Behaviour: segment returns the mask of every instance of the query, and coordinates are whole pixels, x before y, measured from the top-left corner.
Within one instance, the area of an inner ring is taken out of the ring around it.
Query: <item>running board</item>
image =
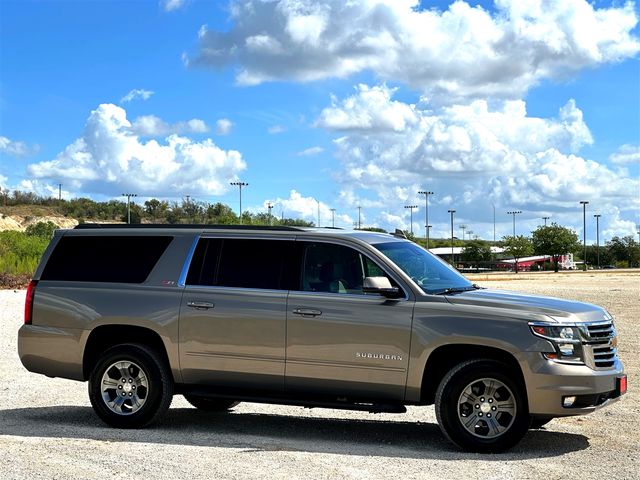
[[[213,398],[226,398],[245,402],[275,404],[295,406],[300,406],[311,409],[314,408],[322,408],[346,410],[365,411],[371,413],[406,413],[406,409],[405,405],[398,403],[385,403],[349,401],[347,398],[328,399],[318,400],[302,398],[284,397],[262,396],[244,395],[240,393],[232,394],[213,394],[205,389],[196,388],[192,389],[185,389],[187,393]]]

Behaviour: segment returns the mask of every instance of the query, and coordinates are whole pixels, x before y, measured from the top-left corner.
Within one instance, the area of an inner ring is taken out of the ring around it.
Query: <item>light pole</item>
[[[414,208],[418,208],[417,207],[416,205],[405,205],[404,208],[406,209],[410,209],[410,230],[412,236],[413,234],[413,228],[412,213]]]
[[[427,225],[427,231],[428,235],[430,235],[430,231],[432,227],[432,225]],[[427,249],[428,250],[429,250],[428,246]],[[428,236],[427,238],[429,238]]]
[[[59,195],[58,200],[61,201],[61,193],[62,183],[59,183],[58,186],[58,191]]]
[[[271,227],[272,223],[272,213],[273,205],[269,202],[267,206],[268,210],[268,214],[269,224]]]
[[[516,233],[516,228],[515,217],[517,214],[521,214],[523,212],[518,210],[519,211],[508,211],[507,213],[513,216],[513,236],[515,239]]]
[[[319,229],[321,227],[320,222],[320,201],[318,200],[316,200],[317,204],[317,211],[318,225]]]
[[[597,256],[597,268],[600,269],[599,249],[599,219],[601,216],[601,214],[594,214],[594,218],[596,218],[597,229],[597,245],[596,243],[597,250],[596,248]]]
[[[583,245],[584,249],[583,264],[583,271],[587,271],[586,249],[586,205],[590,203],[587,201],[580,201],[580,205],[581,203],[583,207]]]
[[[130,199],[133,197],[137,197],[137,194],[133,193],[123,193],[122,196],[126,196],[127,198],[127,224],[129,224],[131,223],[130,212]]]
[[[457,210],[448,210],[449,215],[450,213],[451,219],[451,248],[452,258],[451,256],[452,266],[454,263],[454,215],[456,211]]]
[[[429,227],[428,204],[428,199],[429,195],[433,195],[435,193],[427,190],[423,190],[425,191],[419,191],[418,194],[426,195],[425,196],[425,221],[426,241],[426,245],[427,251],[429,248]]]
[[[464,224],[462,224],[458,227],[463,231],[463,243],[465,240],[465,232],[467,228],[468,227]]]
[[[474,232],[472,230],[468,229],[467,230],[468,239],[471,240],[472,238],[472,236]]]
[[[550,218],[549,216],[545,216],[541,218],[544,220],[544,225],[546,228],[547,224],[547,220],[551,219]]]
[[[330,210],[332,214],[332,228],[335,228],[335,213],[336,209],[335,208],[331,208]]]
[[[360,206],[357,207],[358,211],[358,228],[356,229],[360,230],[361,228],[361,213],[362,207]]]
[[[245,182],[237,181],[239,182],[231,182],[230,185],[239,187],[239,218],[240,224],[241,226],[243,222],[242,217],[242,188],[248,186],[249,184]]]

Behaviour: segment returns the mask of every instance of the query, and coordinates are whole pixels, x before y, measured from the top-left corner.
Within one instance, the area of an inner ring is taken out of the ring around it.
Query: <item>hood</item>
[[[512,311],[514,315],[528,317],[541,315],[551,317],[558,322],[569,323],[581,322],[604,321],[611,320],[611,316],[602,308],[592,304],[556,298],[508,291],[484,289],[480,289],[445,296],[447,300],[453,305],[466,305],[502,309],[501,314],[503,315],[508,311]]]

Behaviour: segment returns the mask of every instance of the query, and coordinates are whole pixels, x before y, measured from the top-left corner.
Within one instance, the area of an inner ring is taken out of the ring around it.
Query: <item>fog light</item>
[[[576,401],[576,396],[566,396],[568,397],[563,397],[563,407],[568,408],[573,406],[573,405]]]
[[[574,355],[574,348],[573,344],[559,344],[558,347],[560,351],[563,356],[568,356],[573,357]]]

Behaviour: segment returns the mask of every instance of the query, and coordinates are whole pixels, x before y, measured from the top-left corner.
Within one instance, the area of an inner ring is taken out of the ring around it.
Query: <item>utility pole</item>
[[[362,229],[361,228],[361,211],[362,207],[360,206],[357,207],[358,211],[358,230]]]
[[[271,227],[272,223],[272,211],[273,205],[269,202],[267,206],[268,210],[268,216],[269,224]]]
[[[580,201],[580,205],[581,203],[583,207],[583,245],[584,249],[583,264],[583,271],[587,271],[586,247],[586,205],[590,203],[587,201]]]
[[[454,264],[454,215],[456,211],[457,210],[448,210],[449,215],[450,213],[451,219],[451,253],[452,255],[451,260],[453,266]]]
[[[541,218],[544,220],[544,225],[546,228],[547,224],[547,220],[551,219],[550,218],[549,216],[545,216]]]
[[[412,213],[414,208],[417,208],[417,205],[405,205],[404,208],[406,209],[410,209],[410,230],[412,237],[413,235],[413,228]]]
[[[335,208],[331,208],[330,210],[332,214],[332,228],[335,228],[335,213],[336,209]]]
[[[59,192],[58,200],[61,201],[61,193],[62,183],[59,183],[58,186],[58,194]]]
[[[122,196],[126,196],[127,198],[127,224],[131,224],[130,207],[130,203],[131,203],[130,199],[133,197],[137,197],[137,194],[133,193],[123,193]]]
[[[248,186],[249,184],[245,182],[237,181],[239,182],[231,182],[230,185],[239,187],[239,218],[240,224],[241,226],[243,222],[242,215],[242,188]]]
[[[425,191],[419,191],[418,194],[426,195],[425,196],[425,225],[426,241],[426,245],[427,251],[429,248],[429,227],[428,204],[428,199],[429,195],[433,195],[435,193],[427,190],[423,190]]]
[[[601,216],[601,214],[594,214],[594,218],[596,218],[597,230],[596,228],[597,234],[597,245],[596,243],[597,251],[596,249],[597,255],[597,268],[600,269],[599,247],[599,219]]]
[[[515,239],[516,233],[516,228],[515,217],[517,214],[521,214],[523,212],[518,210],[519,211],[508,211],[507,214],[509,214],[513,216],[513,236]]]

